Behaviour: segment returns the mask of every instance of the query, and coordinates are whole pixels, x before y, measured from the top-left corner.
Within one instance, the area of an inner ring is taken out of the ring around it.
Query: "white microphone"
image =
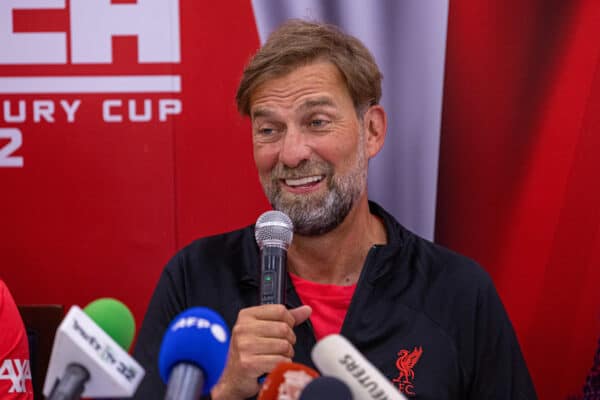
[[[364,400],[372,399],[377,400],[406,400],[406,397],[395,388],[388,379],[367,360],[347,339],[340,335],[334,334],[326,337],[319,341],[312,349],[311,356],[313,361],[322,374],[335,377],[343,381],[350,389],[354,398]]]
[[[43,390],[43,395],[50,399],[77,399],[81,397],[97,398],[110,397],[132,397],[146,372],[125,350],[102,329],[83,311],[78,306],[72,306],[57,330]],[[71,387],[66,391],[57,390],[61,383]]]

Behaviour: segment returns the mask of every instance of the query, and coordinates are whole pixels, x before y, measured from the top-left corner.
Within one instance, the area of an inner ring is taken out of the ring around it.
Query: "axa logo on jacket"
[[[29,360],[15,359],[4,359],[0,365],[0,382],[7,380],[12,384],[8,388],[7,393],[25,393],[27,390],[26,385],[26,381],[31,379],[31,373]],[[0,397],[1,395],[4,390],[0,390]],[[0,385],[1,387],[5,385]]]

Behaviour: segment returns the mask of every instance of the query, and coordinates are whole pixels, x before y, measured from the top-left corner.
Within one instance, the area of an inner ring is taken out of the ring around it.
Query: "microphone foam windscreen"
[[[111,298],[101,298],[89,303],[83,310],[96,324],[124,349],[128,352],[134,337],[135,331],[135,320],[131,312],[128,307],[118,300]]]
[[[266,245],[273,245],[287,248],[292,241],[293,235],[293,224],[289,216],[282,212],[281,211],[271,210],[260,215],[255,224],[255,239],[259,247],[262,248]]]
[[[280,399],[293,400],[298,400],[301,392],[307,384],[315,378],[319,376],[319,373],[310,367],[297,363],[289,362],[285,362],[277,365],[269,374],[265,380],[258,395],[258,400],[276,400]]]
[[[352,394],[348,386],[343,382],[341,380],[331,376],[322,376],[315,379],[308,384],[301,393],[300,400],[318,400],[322,399],[333,400],[353,400]]]
[[[193,307],[179,314],[170,324],[163,338],[159,355],[159,370],[162,380],[167,384],[172,369],[176,364],[183,362],[195,365],[203,370],[204,378],[203,393],[207,395],[220,377],[225,367],[229,345],[230,335],[226,324],[219,314],[207,308],[201,307]]]

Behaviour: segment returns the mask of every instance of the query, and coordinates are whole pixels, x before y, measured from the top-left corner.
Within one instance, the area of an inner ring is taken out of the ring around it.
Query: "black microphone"
[[[278,211],[267,211],[260,216],[255,225],[255,235],[256,241],[260,249],[261,271],[260,296],[260,304],[284,304],[285,300],[286,268],[287,250],[292,240],[293,234],[293,224],[291,220],[285,213]]]
[[[339,379],[332,376],[322,376],[317,378],[316,378],[307,384],[302,391],[299,400],[318,400],[322,399],[335,400],[354,400],[352,393],[347,385]]]

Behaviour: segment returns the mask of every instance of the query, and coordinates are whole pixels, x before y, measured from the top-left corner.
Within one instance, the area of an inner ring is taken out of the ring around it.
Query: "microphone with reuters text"
[[[299,400],[319,400],[323,399],[330,400],[353,400],[353,397],[349,387],[339,379],[332,376],[321,376],[313,380],[303,389]]]
[[[83,311],[75,305],[71,308],[57,330],[43,390],[44,395],[50,400],[70,400],[85,397],[99,398],[106,397],[132,397],[146,372],[127,352],[135,334],[135,321],[129,309],[122,303],[115,299],[103,298],[90,303]]]
[[[364,357],[347,339],[340,335],[334,334],[321,339],[313,348],[311,354],[312,360],[323,375],[329,375],[341,379],[350,389],[354,398],[362,400],[387,398],[389,400],[406,400],[405,396],[396,389],[387,378]]]
[[[290,362],[284,362],[277,365],[267,376],[256,399],[261,400],[298,400],[302,391],[306,385],[319,376],[319,373],[313,369],[302,364]]]
[[[291,220],[285,213],[272,210],[264,213],[258,218],[255,227],[255,239],[260,249],[261,271],[260,298],[260,304],[285,304],[286,263],[287,259],[287,250],[293,238],[293,224]]]
[[[230,335],[228,328],[221,316],[212,310],[202,307],[193,307],[179,314],[170,324],[163,338],[159,355],[159,370],[161,378],[167,385],[165,399],[176,400],[194,400],[199,399],[201,395],[208,395],[213,386],[217,383],[225,367],[229,345]]]

